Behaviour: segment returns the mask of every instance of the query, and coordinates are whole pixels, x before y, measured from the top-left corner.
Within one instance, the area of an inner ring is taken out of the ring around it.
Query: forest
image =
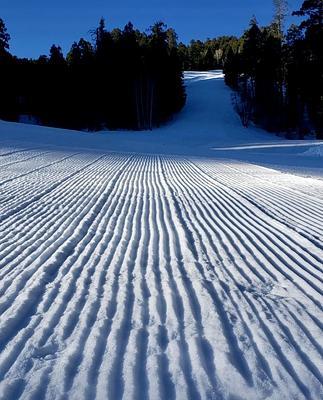
[[[28,116],[38,123],[45,125],[76,129],[94,130],[105,129],[123,129],[148,130],[166,121],[182,108],[185,103],[185,89],[183,84],[182,65],[177,49],[177,37],[175,31],[161,22],[155,23],[146,34],[136,30],[130,22],[122,29],[106,30],[104,18],[100,20],[99,27],[92,32],[92,43],[82,38],[74,43],[65,58],[59,45],[52,45],[49,56],[43,55],[36,59],[20,59],[10,54],[9,49],[10,36],[7,31],[4,21],[0,19],[0,72],[2,79],[0,99],[0,118],[17,122],[21,116]]]
[[[323,0],[306,0],[299,11],[294,11],[293,15],[302,17],[302,22],[298,25],[292,24],[284,34],[284,17],[286,8],[284,1],[276,1],[276,14],[273,23],[266,27],[259,27],[256,19],[252,19],[248,28],[242,37],[240,46],[236,52],[231,51],[224,67],[227,83],[235,90],[234,105],[244,125],[248,125],[252,121],[270,131],[277,132],[284,132],[290,137],[303,138],[315,135],[318,139],[323,139]]]
[[[251,20],[249,26],[241,37],[224,37],[203,41],[192,41],[188,46],[180,45],[179,49],[186,69],[213,69],[220,68],[224,70],[226,83],[233,89],[232,100],[233,106],[239,115],[244,126],[248,127],[251,122],[271,132],[281,132],[290,138],[302,139],[306,137],[315,137],[323,140],[323,0],[305,0],[299,10],[295,11],[291,14],[301,21],[298,25],[293,23],[287,30],[285,19],[289,13],[287,1],[283,0],[274,0],[275,12],[272,23],[268,26],[260,27],[255,16]]]
[[[122,29],[107,30],[103,18],[92,34],[92,42],[82,39],[74,43],[65,58],[60,47],[54,44],[51,48],[49,56],[42,55],[36,60],[17,58],[9,53],[9,36],[4,23],[0,18],[0,73],[3,78],[0,99],[0,118],[16,121],[23,115],[31,116],[40,124],[78,129],[100,130],[105,128],[142,130],[151,129],[167,121],[184,106],[186,98],[183,76],[183,70],[201,70],[224,69],[226,83],[233,89],[232,104],[246,128],[251,122],[271,132],[280,132],[290,138],[323,137],[323,0],[305,0],[300,9],[292,13],[300,23],[291,25],[287,30],[285,19],[289,12],[286,0],[273,0],[275,11],[272,22],[267,26],[260,26],[255,16],[251,20],[249,26],[241,37],[223,36],[203,41],[194,39],[187,45],[178,42],[177,33],[162,22],[155,23],[147,33],[136,30],[130,22]]]

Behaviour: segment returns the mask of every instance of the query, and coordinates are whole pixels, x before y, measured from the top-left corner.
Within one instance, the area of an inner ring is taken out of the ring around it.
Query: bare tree
[[[277,25],[277,26],[278,33],[281,39],[283,36],[285,19],[288,14],[289,9],[287,0],[273,0],[273,2],[275,10],[274,21]]]
[[[235,111],[236,111],[240,118],[242,125],[246,128],[248,128],[250,124],[252,116],[253,106],[250,98],[246,95],[242,95],[236,92],[234,92],[231,97],[232,99],[232,103]]]

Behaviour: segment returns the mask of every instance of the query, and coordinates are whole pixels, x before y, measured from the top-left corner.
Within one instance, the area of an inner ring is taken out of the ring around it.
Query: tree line
[[[178,47],[178,51],[182,62],[183,69],[189,71],[201,71],[219,69],[223,69],[230,51],[238,52],[239,40],[236,36],[221,36],[213,39],[208,39],[204,41],[200,40],[191,40],[189,44],[187,45],[180,43]]]
[[[99,130],[103,128],[145,130],[150,129],[168,120],[184,106],[186,97],[182,71],[182,63],[179,55],[176,32],[161,22],[155,23],[147,33],[136,30],[130,22],[122,29],[106,30],[104,18],[100,20],[99,26],[92,32],[92,42],[82,38],[74,43],[65,58],[59,45],[52,45],[49,56],[43,55],[36,59],[21,59],[10,54],[9,49],[10,36],[2,19],[0,19],[0,72],[1,80],[0,105],[0,118],[15,121],[23,115],[30,116],[40,124],[77,129]]]
[[[292,14],[302,18],[300,25],[293,24],[285,31],[285,19],[287,12],[287,0],[273,0],[275,7],[274,19],[268,26],[260,27],[255,17],[251,20],[249,26],[241,37],[223,36],[205,41],[193,40],[187,45],[178,42],[176,32],[161,22],[155,23],[147,33],[139,32],[130,22],[122,29],[107,30],[103,18],[93,33],[93,42],[82,39],[74,43],[65,58],[59,46],[52,45],[49,56],[41,56],[36,60],[20,59],[9,54],[9,34],[0,18],[0,75],[2,79],[0,97],[0,118],[16,120],[22,115],[31,115],[42,124],[79,129],[152,129],[170,118],[184,106],[186,97],[183,82],[183,70],[199,70],[224,69],[226,83],[233,89],[232,104],[246,127],[252,122],[270,131],[287,133],[289,137],[303,138],[307,135],[315,133],[317,138],[323,138],[323,0],[305,0],[300,9]]]
[[[228,51],[224,64],[225,79],[227,84],[234,89],[233,102],[243,124],[247,127],[251,121],[270,131],[277,132],[284,132],[291,137],[303,138],[307,135],[315,134],[317,138],[323,139],[323,0],[305,0],[299,10],[292,12],[294,16],[302,17],[300,25],[292,24],[285,33],[284,22],[287,11],[287,3],[283,0],[274,0],[275,6],[275,15],[272,23],[268,26],[260,27],[256,19],[252,19],[248,28],[234,46]]]

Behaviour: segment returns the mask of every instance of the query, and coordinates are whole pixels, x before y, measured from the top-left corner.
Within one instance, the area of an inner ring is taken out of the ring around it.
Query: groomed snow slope
[[[322,350],[323,185],[322,176],[322,158],[316,155],[314,142],[287,142],[255,129],[243,130],[230,107],[230,95],[219,72],[186,74],[189,100],[186,109],[170,125],[152,133],[109,132],[90,134],[0,122],[0,399],[87,399],[234,399],[323,399]],[[269,164],[278,166],[274,169],[263,166]]]

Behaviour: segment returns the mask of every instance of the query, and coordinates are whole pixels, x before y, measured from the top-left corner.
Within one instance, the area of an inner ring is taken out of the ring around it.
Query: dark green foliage
[[[306,19],[301,23],[300,28],[312,28],[313,26],[317,26],[322,27],[323,21],[323,4],[322,0],[305,0],[302,5],[300,10],[298,11],[293,12],[293,15],[298,16],[307,17],[307,19]]]
[[[15,61],[9,52],[9,46],[10,36],[7,31],[4,21],[0,17],[0,73],[1,79],[0,102],[0,109],[4,118],[15,118],[17,114],[14,110],[12,110],[10,105],[15,101],[15,97],[12,92],[10,92],[11,79],[10,78],[10,65]]]
[[[101,18],[98,28],[93,31],[93,44],[83,39],[73,43],[65,59],[60,47],[55,45],[51,47],[49,56],[40,56],[38,60],[21,60],[12,58],[5,73],[9,78],[7,87],[0,96],[5,99],[6,107],[0,105],[0,117],[15,120],[23,113],[36,117],[42,124],[67,128],[96,130],[106,127],[112,129],[150,129],[166,121],[182,108],[185,102],[185,90],[183,85],[182,66],[178,51],[176,32],[161,22],[156,22],[147,34],[134,29],[130,21],[123,30],[115,29],[110,32],[105,27],[105,22]]]
[[[204,42],[199,40],[192,40],[188,46],[186,46],[182,43],[179,44],[178,49],[179,54],[182,61],[183,67],[186,70],[208,70],[221,69],[223,68],[227,58],[232,50],[236,50],[240,44],[240,40],[233,36],[223,36],[213,39],[208,39]]]
[[[282,32],[284,1],[275,1],[277,9],[273,24],[260,29],[256,20],[252,19],[249,27],[241,38],[242,42],[240,47],[229,52],[225,62],[224,69],[227,84],[237,91],[234,102],[236,110],[248,109],[248,116],[252,121],[270,131],[279,132],[287,132],[291,137],[295,136],[302,138],[309,133],[315,133],[318,138],[323,138],[323,25],[322,21],[323,0],[305,0],[300,10],[292,14],[305,17],[300,26],[292,25],[285,36]]]
[[[52,46],[50,50],[49,64],[54,65],[65,65],[66,63],[62,50],[60,46],[52,45]]]
[[[0,17],[0,54],[6,51],[8,51],[9,47],[10,36],[7,32],[7,30],[4,22]]]
[[[0,18],[0,63],[6,63],[10,61],[12,57],[11,56],[9,52],[9,46],[10,36],[7,31],[4,21]]]

